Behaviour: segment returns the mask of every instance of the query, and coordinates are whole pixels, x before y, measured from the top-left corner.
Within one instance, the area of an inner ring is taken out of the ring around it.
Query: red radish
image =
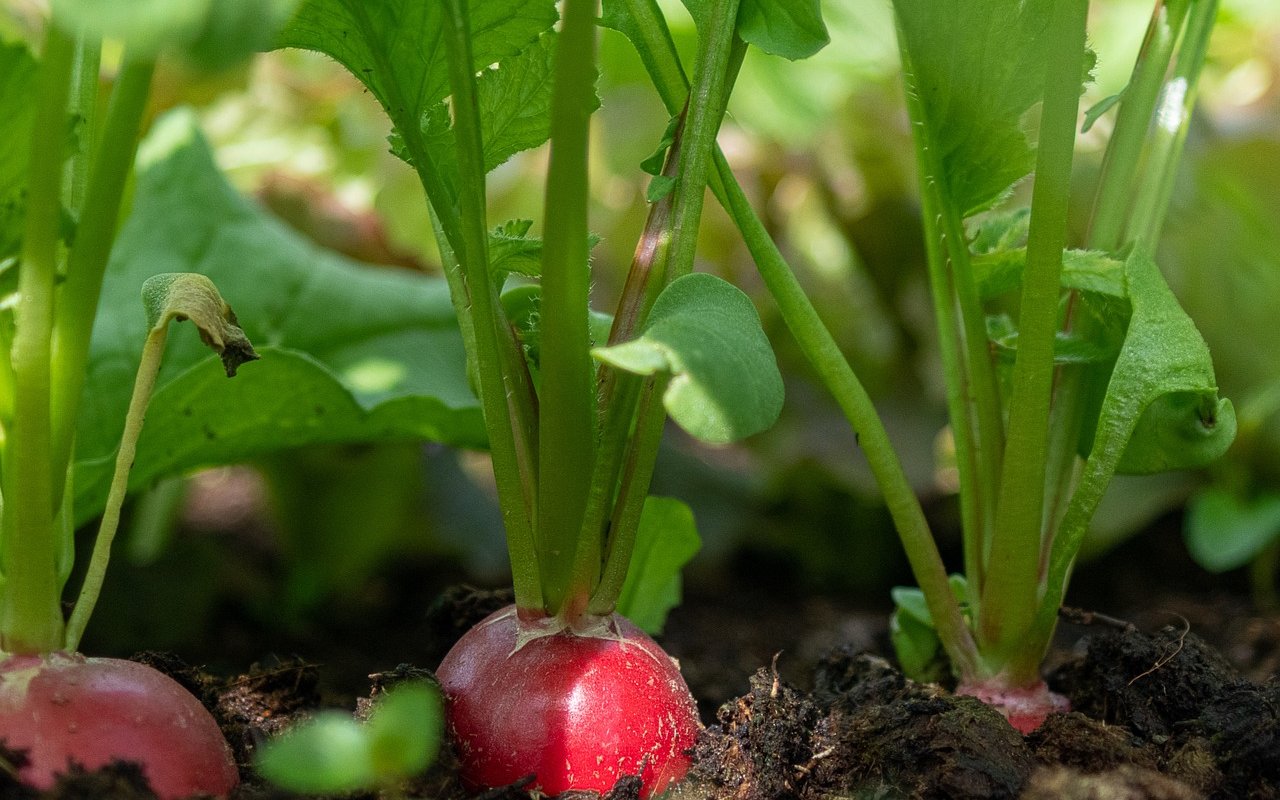
[[[447,715],[467,783],[480,787],[498,787],[534,774],[534,787],[551,796],[570,790],[608,791],[622,775],[640,775],[643,797],[662,791],[685,774],[700,725],[695,704],[674,660],[628,620],[614,614],[601,620],[589,632],[577,633],[553,627],[555,621],[520,622],[512,605],[485,618],[461,638],[444,659],[437,673],[448,702]]]
[[[29,763],[19,774],[19,780],[41,789],[49,788],[72,761],[92,770],[115,760],[137,761],[160,799],[184,798],[194,794],[225,796],[238,784],[238,772],[229,748],[213,718],[198,700],[172,679],[149,667],[127,660],[85,657],[79,654],[55,653],[42,656],[13,656],[0,663],[0,737],[10,749],[26,750]]]

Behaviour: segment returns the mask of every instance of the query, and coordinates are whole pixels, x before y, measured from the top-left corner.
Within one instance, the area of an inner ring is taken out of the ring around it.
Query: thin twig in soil
[[[1178,637],[1176,643],[1176,647],[1172,652],[1168,652],[1168,645],[1166,645],[1166,655],[1161,656],[1150,669],[1136,676],[1129,681],[1127,686],[1131,686],[1137,681],[1142,678],[1152,674],[1160,669],[1167,664],[1180,653],[1184,646],[1186,637],[1190,630],[1191,625],[1189,621],[1180,615],[1176,615],[1183,621],[1183,628]]]
[[[1130,622],[1104,614],[1075,607],[1062,606],[1059,610],[1059,617],[1070,623],[1085,626],[1099,625],[1114,628],[1127,633],[1134,633],[1138,630],[1137,626]]]

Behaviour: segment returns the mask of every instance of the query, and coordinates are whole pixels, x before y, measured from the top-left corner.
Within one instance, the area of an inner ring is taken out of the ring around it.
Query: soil
[[[1178,595],[1150,593],[1132,623],[1085,611],[1067,611],[1047,674],[1049,686],[1070,698],[1073,712],[1054,716],[1025,738],[993,710],[971,698],[953,696],[946,687],[909,681],[889,662],[884,612],[746,580],[696,587],[672,615],[662,642],[680,661],[707,723],[689,776],[672,794],[679,799],[760,800],[779,798],[1023,798],[1027,800],[1151,800],[1280,798],[1280,685],[1274,673],[1280,656],[1280,619],[1251,614],[1247,602],[1233,588],[1186,585]],[[244,769],[238,800],[289,797],[259,782],[247,766],[260,743],[323,706],[367,708],[368,700],[334,694],[318,665],[298,659],[270,659],[233,678],[212,677],[169,656],[147,654],[139,658],[176,677],[214,712]],[[414,665],[385,665],[366,682],[369,697],[406,678],[431,677],[429,669],[470,625],[511,600],[509,593],[458,587],[446,591],[415,625]],[[90,773],[75,772],[45,798],[151,798],[139,771],[125,764]],[[523,800],[540,796],[519,785],[477,794],[460,785],[447,745],[435,766],[404,788],[407,796],[457,800]],[[1101,573],[1083,598],[1111,602],[1134,587]],[[41,795],[17,785],[0,770],[0,798],[32,799]],[[638,799],[638,784],[623,780],[609,796],[611,800]],[[0,750],[0,762],[16,763],[21,755]]]

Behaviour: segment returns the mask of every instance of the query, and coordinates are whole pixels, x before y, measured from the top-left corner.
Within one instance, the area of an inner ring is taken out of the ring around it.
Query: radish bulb
[[[150,667],[127,660],[88,657],[61,652],[40,656],[30,655],[12,656],[0,663],[0,737],[10,749],[25,751],[29,763],[17,774],[20,780],[39,789],[49,789],[72,762],[93,770],[116,760],[138,762],[157,795],[164,800],[202,794],[225,797],[238,783],[238,773],[232,754],[215,721],[197,699],[175,681]]]
[[[533,788],[552,796],[571,790],[609,791],[621,776],[639,775],[644,797],[663,791],[686,773],[700,726],[695,704],[674,659],[624,617],[613,615],[595,620],[588,631],[570,631],[554,619],[520,621],[513,605],[488,616],[463,636],[445,657],[437,673],[447,700],[447,719],[458,751],[463,779],[474,787],[499,787],[534,774]]]

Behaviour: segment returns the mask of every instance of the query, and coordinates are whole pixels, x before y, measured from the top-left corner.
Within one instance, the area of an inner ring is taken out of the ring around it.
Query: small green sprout
[[[443,729],[442,704],[438,690],[424,681],[402,683],[377,701],[366,722],[362,723],[339,711],[323,712],[310,721],[294,728],[262,749],[256,761],[256,770],[268,781],[286,790],[308,794],[336,794],[394,785],[418,774],[433,762],[440,747]]]

